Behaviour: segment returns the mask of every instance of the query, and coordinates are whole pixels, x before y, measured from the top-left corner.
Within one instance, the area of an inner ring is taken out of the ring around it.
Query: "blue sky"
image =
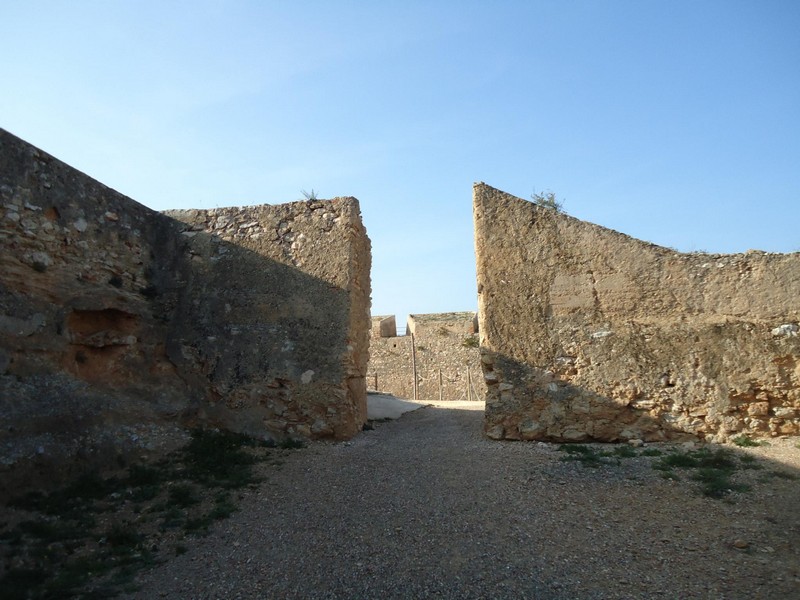
[[[534,191],[553,190],[571,215],[681,251],[740,252],[753,248],[778,252],[800,251],[800,1],[674,0],[588,1],[214,2],[0,1],[0,126],[153,209],[227,206],[294,201],[313,188],[320,197],[357,196],[373,246],[373,313],[399,315],[476,309],[471,202],[472,183],[479,180],[526,199]]]

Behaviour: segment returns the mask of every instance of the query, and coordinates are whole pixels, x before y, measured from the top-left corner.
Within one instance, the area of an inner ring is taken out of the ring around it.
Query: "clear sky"
[[[470,189],[476,180],[528,199],[534,191],[553,190],[571,215],[681,251],[740,252],[753,248],[776,252],[800,251],[800,1],[740,0],[366,1],[51,1],[0,0],[0,126],[153,209],[280,203],[302,199],[301,190],[315,190],[319,197],[357,196],[373,246],[373,315],[473,310],[477,308]]]

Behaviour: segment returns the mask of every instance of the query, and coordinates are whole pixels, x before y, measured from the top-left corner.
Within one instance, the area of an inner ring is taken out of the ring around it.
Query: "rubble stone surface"
[[[800,253],[772,254],[756,251],[732,255],[675,252],[580,220],[478,183],[473,190],[482,363],[488,388],[485,432],[491,438],[562,441],[653,441],[685,437],[720,441],[744,434],[760,438],[800,433],[800,340],[797,336],[800,313]]]

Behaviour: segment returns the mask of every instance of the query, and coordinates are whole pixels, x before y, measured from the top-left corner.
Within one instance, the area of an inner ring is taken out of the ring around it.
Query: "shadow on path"
[[[342,444],[318,444],[292,455],[281,469],[269,473],[259,491],[245,500],[241,511],[184,555],[142,577],[141,599],[160,594],[178,598],[427,598],[712,598],[797,597],[800,574],[797,539],[800,528],[797,471],[768,457],[786,451],[796,464],[800,450],[793,446],[735,450],[739,454],[756,453],[763,474],[781,470],[787,477],[766,478],[747,493],[731,495],[728,502],[702,497],[693,481],[665,481],[652,467],[653,457],[641,456],[594,469],[561,460],[567,454],[548,444],[491,441],[481,436],[483,414],[479,411],[429,407],[406,414]],[[748,540],[744,551],[732,546],[735,539]]]

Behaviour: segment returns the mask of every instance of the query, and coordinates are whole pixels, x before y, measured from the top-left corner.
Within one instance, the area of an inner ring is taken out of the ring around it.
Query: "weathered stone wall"
[[[637,438],[652,440],[695,436],[717,441],[741,434],[763,436],[800,433],[800,254],[780,255],[753,251],[738,255],[683,254],[634,239],[514,197],[480,183],[473,188],[482,360],[487,384],[486,433],[493,438],[569,441],[590,440],[613,441]]]
[[[387,316],[372,316],[372,328],[371,332],[373,337],[383,338],[394,337],[397,335],[396,320],[394,315]]]
[[[173,325],[182,346],[173,359],[188,369],[206,374],[213,399],[205,409],[205,418],[226,423],[229,428],[256,433],[262,430],[306,436],[347,438],[355,434],[366,420],[366,375],[370,328],[369,305],[369,242],[362,225],[357,201],[351,197],[326,201],[306,201],[280,205],[206,210],[170,211],[166,214],[185,224],[182,236],[187,239],[192,261],[192,278],[187,283],[186,304],[177,312]]]
[[[417,397],[421,400],[452,400],[483,399],[486,387],[481,374],[478,347],[477,325],[474,313],[442,313],[436,314],[409,315],[407,326],[408,335],[396,337],[381,337],[380,324],[387,322],[385,317],[374,318],[368,373],[368,384],[374,388],[377,374],[377,389],[404,398],[414,398],[414,365],[416,361],[417,385]]]
[[[167,426],[191,415],[204,397],[193,398],[190,382],[182,378],[168,356],[168,325],[181,299],[181,282],[190,276],[185,247],[176,223],[102,185],[0,129],[0,416],[0,483],[11,481],[17,475],[35,481],[36,471],[25,468],[34,465],[45,479],[69,469],[60,459],[79,457],[88,461],[113,460],[119,451],[148,451],[161,444],[180,443],[182,438]]]
[[[369,389],[389,393],[401,398],[414,399],[413,368],[411,350],[411,336],[398,335],[395,315],[382,316],[372,316],[372,321],[369,362],[367,372],[367,385]]]
[[[267,436],[297,435],[347,437],[358,431],[366,418],[365,379],[369,337],[369,246],[355,198],[285,205],[177,213],[186,223],[155,212],[106,187],[8,133],[0,129],[0,422],[1,476],[6,483],[18,472],[31,480],[31,464],[47,477],[47,466],[74,456],[91,460],[114,459],[118,452],[146,451],[182,442],[180,426],[206,424]]]

